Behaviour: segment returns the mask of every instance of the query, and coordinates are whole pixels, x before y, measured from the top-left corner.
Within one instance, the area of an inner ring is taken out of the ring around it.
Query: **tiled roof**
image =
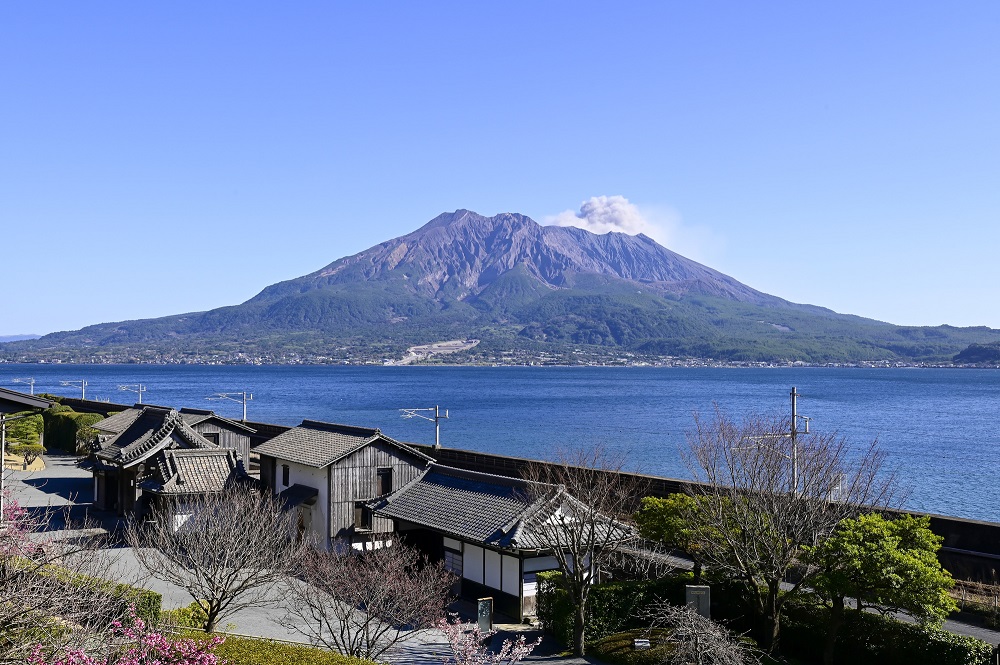
[[[543,535],[543,531],[559,528],[559,522],[551,518],[556,514],[571,515],[574,507],[583,505],[560,486],[459,469],[434,463],[430,465],[421,475],[389,496],[370,502],[369,506],[379,516],[403,520],[439,531],[470,542],[477,542],[500,548],[540,550],[549,549],[555,538]],[[627,540],[633,536],[630,529],[609,519],[604,521],[605,533],[614,533],[614,540]]]
[[[178,412],[164,407],[144,406],[128,427],[101,444],[101,448],[95,455],[101,462],[109,462],[121,467],[130,467],[144,460],[159,451],[175,445],[191,448],[214,449],[218,447],[193,430],[183,419]]]
[[[144,408],[149,407],[168,410],[171,408],[165,406],[137,404],[130,408],[112,415],[94,424],[93,427],[103,432],[120,433],[135,421]],[[233,428],[244,430],[249,433],[257,431],[240,422],[225,418],[210,410],[196,409],[184,407],[178,411],[188,425],[194,426],[207,420],[215,420],[228,425]]]
[[[243,476],[242,467],[234,451],[227,449],[164,450],[150,466],[148,474],[139,482],[144,490],[162,494],[202,494],[222,491],[230,481]]]
[[[257,447],[255,451],[260,454],[317,468],[322,468],[376,440],[381,440],[422,459],[430,461],[430,457],[381,433],[378,429],[359,427],[308,420],[304,420],[301,424],[269,440]]]
[[[459,469],[432,463],[423,474],[392,494],[371,504],[374,511],[380,516],[399,519],[429,527],[472,542],[480,542],[500,547],[538,549],[545,548],[524,525],[524,520],[561,490],[557,486]]]
[[[287,510],[302,504],[314,505],[319,492],[314,488],[299,484],[294,484],[278,494],[278,498]]]
[[[241,422],[223,417],[210,410],[197,409],[185,407],[179,410],[179,412],[187,423],[192,426],[196,425],[207,420],[215,420],[234,428],[244,430],[248,433],[254,433],[257,431]]]
[[[91,426],[103,432],[108,432],[116,434],[121,432],[131,425],[140,414],[142,410],[141,404],[136,406],[111,415]]]

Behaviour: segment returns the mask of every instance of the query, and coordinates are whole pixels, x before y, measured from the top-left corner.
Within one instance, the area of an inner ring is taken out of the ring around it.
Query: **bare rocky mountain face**
[[[622,233],[594,234],[575,227],[541,226],[528,217],[511,212],[488,217],[467,210],[441,214],[416,231],[339,260],[310,275],[265,289],[253,300],[266,301],[286,295],[290,289],[299,290],[353,282],[406,279],[410,291],[432,298],[445,297],[459,301],[478,295],[510,271],[518,268],[549,288],[574,287],[579,276],[589,275],[631,281],[660,292],[681,295],[691,292],[750,303],[776,305],[789,303],[755,290],[719,272],[670,251],[644,235],[633,236]]]

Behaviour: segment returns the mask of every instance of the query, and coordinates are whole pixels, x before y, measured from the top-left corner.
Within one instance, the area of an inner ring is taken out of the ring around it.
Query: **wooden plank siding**
[[[245,431],[237,430],[221,426],[208,420],[195,424],[192,429],[201,434],[218,434],[218,444],[223,448],[235,449],[239,454],[244,462],[245,466],[249,469],[250,448],[250,433]]]
[[[376,441],[358,450],[333,464],[330,470],[330,533],[333,538],[350,536],[352,528],[355,524],[355,506],[357,501],[374,499],[378,496],[377,471],[380,467],[392,469],[392,492],[419,476],[427,463],[422,459],[381,441]],[[384,518],[373,518],[372,527],[373,532],[386,533],[393,531],[392,520]]]

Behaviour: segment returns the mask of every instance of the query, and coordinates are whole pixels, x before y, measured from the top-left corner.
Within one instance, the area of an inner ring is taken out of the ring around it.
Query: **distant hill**
[[[17,334],[15,335],[0,335],[0,343],[16,341],[28,340],[37,339],[41,337],[41,335],[33,334]]]
[[[198,360],[329,361],[400,356],[408,346],[452,339],[480,338],[475,349],[447,356],[448,362],[489,361],[509,352],[558,355],[619,354],[713,358],[727,360],[842,362],[861,360],[947,360],[970,344],[1000,341],[1000,331],[985,328],[903,327],[788,301],[761,292],[661,246],[647,236],[616,233],[596,235],[577,228],[541,226],[526,216],[508,213],[487,217],[465,210],[440,215],[412,233],[340,259],[311,274],[270,286],[240,305],[155,319],[103,324],[0,346],[0,357],[10,360]]]
[[[954,356],[954,362],[964,364],[1000,364],[1000,342],[983,344],[972,344]]]

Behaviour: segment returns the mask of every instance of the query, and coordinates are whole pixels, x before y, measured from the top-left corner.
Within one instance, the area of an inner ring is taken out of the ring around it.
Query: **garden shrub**
[[[869,612],[848,612],[845,623],[839,631],[834,661],[854,665],[989,665],[993,647],[989,643],[975,638],[953,634],[940,628],[926,627]],[[781,653],[809,661],[821,662],[826,636],[826,611],[820,607],[800,604],[789,606],[782,620]]]
[[[163,610],[160,614],[160,618],[161,622],[170,626],[181,628],[203,628],[207,622],[207,613],[203,604],[204,601],[196,601],[186,606],[171,610]]]
[[[57,404],[43,411],[45,443],[51,449],[57,449],[72,453],[84,453],[89,451],[78,450],[78,443],[91,437],[97,433],[92,429],[92,425],[105,418],[101,414],[91,413],[78,413],[66,405]]]
[[[685,596],[685,585],[691,584],[692,576],[689,572],[675,576],[652,580],[618,582],[596,585],[591,589],[587,605],[586,633],[588,641],[597,640],[609,635],[633,628],[644,627],[639,617],[646,608],[663,599],[675,604],[683,604]],[[538,574],[537,612],[539,618],[548,631],[564,644],[571,644],[573,625],[573,606],[566,591],[559,586],[561,573],[552,571]]]

